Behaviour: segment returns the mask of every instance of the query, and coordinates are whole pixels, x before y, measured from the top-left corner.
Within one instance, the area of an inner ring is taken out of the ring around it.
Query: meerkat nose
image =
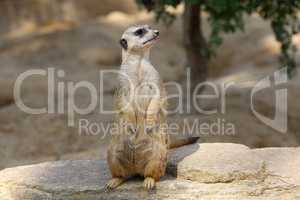
[[[157,35],[155,36],[159,36],[159,31],[158,30],[154,30],[154,33]]]

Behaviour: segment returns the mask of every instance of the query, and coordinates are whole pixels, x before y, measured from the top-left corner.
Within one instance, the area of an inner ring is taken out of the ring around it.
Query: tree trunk
[[[186,4],[185,5],[183,17],[183,28],[184,44],[186,52],[187,66],[191,71],[191,89],[193,89],[197,84],[202,82],[206,80],[208,72],[208,68],[207,64],[209,59],[203,55],[203,49],[207,49],[207,44],[202,31],[201,22],[201,10],[199,4]]]

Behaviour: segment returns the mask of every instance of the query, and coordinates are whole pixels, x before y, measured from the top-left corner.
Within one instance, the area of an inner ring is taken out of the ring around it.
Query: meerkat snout
[[[152,47],[156,40],[158,39],[159,35],[159,31],[151,28],[150,26],[146,25],[137,25],[139,26],[134,26],[127,29],[123,34],[121,38],[120,43],[122,48],[127,51],[128,49],[134,51],[140,51],[142,52],[147,50],[151,47]]]

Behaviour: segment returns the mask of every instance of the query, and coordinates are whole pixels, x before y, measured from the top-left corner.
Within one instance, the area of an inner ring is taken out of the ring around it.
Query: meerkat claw
[[[120,185],[124,182],[124,179],[118,178],[113,178],[106,184],[105,189],[108,190],[112,190],[114,189]]]
[[[153,178],[149,177],[147,177],[146,179],[145,177],[144,183],[144,187],[148,190],[154,189],[155,185],[155,180]]]

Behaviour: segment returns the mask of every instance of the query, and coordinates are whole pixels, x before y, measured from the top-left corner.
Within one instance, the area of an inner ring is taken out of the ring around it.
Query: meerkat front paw
[[[148,190],[154,189],[155,185],[155,180],[154,179],[150,177],[146,177],[144,180],[144,187]]]
[[[157,124],[159,120],[158,119],[157,114],[147,114],[145,121],[146,125],[152,125]]]
[[[114,189],[120,185],[124,182],[124,179],[120,178],[113,178],[106,184],[105,188],[106,190],[110,190]]]

